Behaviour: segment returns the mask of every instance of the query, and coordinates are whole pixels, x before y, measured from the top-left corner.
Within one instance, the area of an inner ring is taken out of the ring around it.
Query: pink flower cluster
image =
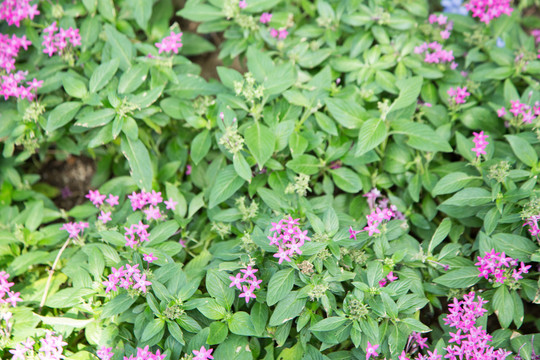
[[[540,220],[540,215],[533,215],[527,219],[527,223],[526,221],[523,226],[529,225],[527,226],[531,227],[527,230],[532,234],[530,235],[536,237],[537,241],[540,241],[539,237],[540,233],[540,228],[538,224],[538,220]]]
[[[231,281],[230,287],[236,286],[238,289],[244,291],[238,296],[244,298],[247,304],[251,298],[255,299],[256,297],[254,293],[255,289],[260,289],[260,283],[263,281],[256,278],[255,274],[258,270],[251,267],[252,266],[248,266],[244,269],[240,270],[241,271],[235,275],[237,276],[228,276]],[[241,285],[245,283],[249,284],[249,287],[245,285]]]
[[[19,84],[24,81],[28,72],[24,71],[18,71],[18,72],[0,76],[0,96],[4,95],[3,96],[6,101],[9,97],[13,97],[23,99],[27,99],[30,101],[34,100],[37,97],[35,91],[43,85],[43,81],[39,81],[35,78],[30,82],[26,82],[27,87]]]
[[[518,264],[517,260],[510,257],[506,257],[504,252],[500,253],[492,249],[491,252],[486,252],[484,257],[477,256],[478,262],[474,265],[478,266],[479,273],[478,277],[483,277],[491,282],[495,279],[495,282],[504,283],[504,280],[508,278],[507,275],[511,275],[511,276],[515,282],[523,278],[522,273],[528,273],[531,265],[526,266],[522,261],[519,268],[517,271],[514,267]]]
[[[292,260],[289,258],[295,254],[301,255],[302,253],[301,248],[304,244],[306,240],[311,242],[311,239],[307,236],[308,230],[303,231],[299,228],[298,223],[299,219],[293,219],[290,215],[288,219],[279,220],[277,223],[271,222],[272,226],[270,230],[271,236],[266,237],[270,240],[270,245],[274,245],[278,247],[278,252],[272,256],[279,259],[278,263],[281,264],[284,260],[288,262]]]
[[[430,43],[424,42],[422,45],[415,47],[414,52],[417,54],[425,54],[424,61],[427,63],[447,63],[452,62],[451,69],[457,68],[458,64],[454,61],[453,50],[443,50],[442,45],[436,41]]]
[[[243,9],[247,7],[247,1],[245,0],[240,0],[239,3],[239,8]]]
[[[27,18],[33,20],[35,16],[41,13],[37,10],[38,4],[30,5],[30,0],[4,0],[0,5],[0,20],[5,20],[9,26],[14,25],[19,28],[21,21]]]
[[[367,343],[366,356],[366,360],[368,360],[372,355],[374,358],[377,357],[379,355],[376,351],[379,347],[381,345],[377,344],[378,345],[372,344],[368,341]]]
[[[18,55],[21,48],[28,51],[28,47],[32,44],[26,37],[24,34],[22,37],[17,37],[16,35],[8,36],[10,35],[0,34],[0,68],[4,69],[9,73],[15,69],[15,59]]]
[[[31,338],[27,338],[27,340],[17,345],[15,349],[8,351],[13,355],[12,360],[22,360],[38,358],[42,360],[60,360],[66,358],[63,354],[63,347],[68,343],[64,342],[61,335],[56,336],[56,335],[53,331],[47,330],[46,335],[44,338],[39,339],[40,342],[39,353],[36,357],[34,346],[37,343]]]
[[[441,14],[440,15],[432,14],[431,14],[428,19],[429,23],[432,24],[437,24],[442,27],[443,25],[445,29],[440,31],[440,35],[442,39],[447,39],[450,37],[452,29],[453,29],[453,22],[451,21],[447,21],[447,17]]]
[[[113,267],[111,269],[111,273],[108,277],[108,280],[102,282],[106,286],[105,293],[109,293],[111,291],[117,291],[117,284],[120,288],[129,289],[130,287],[133,289],[140,289],[144,293],[146,293],[146,287],[152,284],[151,282],[146,280],[146,274],[141,274],[140,270],[137,268],[139,264],[132,266],[127,264],[125,270],[123,265],[117,269]]]
[[[367,225],[363,230],[353,230],[352,225],[349,229],[350,237],[356,239],[356,234],[363,231],[368,231],[369,237],[376,233],[380,233],[378,226],[384,221],[390,221],[392,218],[405,219],[402,213],[398,211],[395,205],[389,205],[389,200],[381,196],[381,193],[378,189],[374,188],[362,196],[366,197],[371,211],[370,215],[366,215]],[[376,201],[379,197],[383,198],[376,205]]]
[[[452,104],[463,104],[467,101],[465,100],[471,95],[469,94],[471,93],[467,92],[467,88],[466,86],[462,88],[458,87],[457,86],[455,90],[452,86],[447,92],[450,98],[449,101]]]
[[[266,24],[270,22],[272,17],[272,14],[268,13],[262,13],[260,17],[260,21],[262,24]]]
[[[504,14],[511,15],[513,8],[510,7],[511,0],[471,0],[463,5],[466,9],[472,12],[472,17],[478,17],[480,21],[486,23],[484,24],[489,24],[492,19],[497,18]]]
[[[213,351],[214,350],[210,348],[207,350],[204,346],[200,346],[202,347],[198,350],[194,350],[192,351],[195,356],[193,359],[194,360],[210,360],[215,358],[211,355]]]
[[[484,135],[483,131],[478,132],[480,133],[473,132],[474,137],[473,141],[475,145],[475,147],[471,149],[471,151],[476,152],[476,156],[478,157],[482,154],[487,155],[485,148],[490,143],[486,141],[486,138],[490,136]]]
[[[181,41],[181,38],[183,34],[182,32],[178,33],[171,31],[169,36],[163,38],[161,42],[155,43],[155,45],[159,50],[159,54],[165,52],[169,54],[173,52],[178,55],[179,47],[180,49],[183,45]]]
[[[511,100],[511,109],[508,111],[517,119],[521,119],[523,123],[531,124],[540,114],[540,102],[536,102],[534,106],[532,107],[524,103],[522,103],[518,100]],[[503,107],[497,111],[498,117],[503,117],[506,113],[506,109]]]
[[[96,191],[89,190],[89,193],[85,197],[91,201],[93,205],[99,208],[103,206],[105,201],[109,205],[102,209],[98,219],[104,224],[112,220],[111,216],[114,206],[118,205],[119,196],[116,196],[112,194],[106,195],[100,194],[99,190],[94,190]]]
[[[161,354],[159,348],[155,354],[150,351],[148,345],[143,348],[137,348],[137,355],[131,355],[128,357],[124,356],[124,360],[162,360],[166,358],[166,354]],[[97,351],[97,355],[99,359],[104,360],[110,360],[115,355],[110,347],[103,346],[100,350]]]
[[[9,290],[15,284],[12,282],[8,282],[9,274],[4,271],[0,271],[0,304],[11,304],[12,307],[15,307],[17,302],[23,301],[20,297],[20,292],[15,292]]]
[[[79,223],[73,222],[69,222],[64,224],[63,225],[60,229],[60,230],[64,230],[68,232],[70,238],[78,238],[79,234],[83,232],[85,228],[89,228],[89,223],[85,222],[77,222]]]
[[[455,297],[453,302],[448,307],[450,313],[443,319],[446,325],[458,329],[455,333],[449,332],[451,338],[448,343],[455,343],[446,347],[447,355],[444,357],[451,360],[464,359],[503,360],[512,353],[501,349],[495,351],[493,347],[487,344],[492,340],[492,336],[487,333],[481,326],[476,326],[476,320],[488,311],[482,307],[488,302],[479,296],[475,302],[475,291],[468,294],[464,295],[463,300],[459,302]]]
[[[282,28],[278,30],[274,28],[271,28],[270,31],[270,35],[274,38],[282,39],[286,39],[289,33],[286,28]]]
[[[395,277],[392,271],[388,273],[387,277],[379,281],[379,286],[382,287],[387,286],[385,285],[389,282],[392,282],[399,279],[398,278],[396,275]]]
[[[161,193],[154,190],[152,192],[148,192],[142,191],[140,193],[134,192],[130,195],[128,197],[131,203],[133,211],[140,209],[145,209],[143,211],[147,216],[147,220],[156,219],[156,220],[160,218],[161,214],[157,206],[161,203],[165,203],[167,211],[168,209],[175,210],[177,202],[176,202],[171,199],[167,201],[163,201]],[[151,205],[146,209],[143,208],[147,205]]]
[[[43,53],[47,54],[51,57],[57,52],[61,55],[65,49],[70,43],[73,47],[81,45],[81,37],[79,33],[79,29],[74,29],[71,27],[66,30],[57,27],[56,21],[42,31],[46,34],[44,36],[44,40],[41,44],[44,46]]]

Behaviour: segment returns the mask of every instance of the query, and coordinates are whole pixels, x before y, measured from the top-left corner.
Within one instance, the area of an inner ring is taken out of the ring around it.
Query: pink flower
[[[166,209],[169,210],[169,209],[174,211],[178,202],[175,201],[171,198],[169,198],[169,200],[164,202],[166,206]]]
[[[498,117],[502,117],[506,114],[506,110],[505,107],[502,107],[497,111]]]
[[[96,191],[89,190],[89,192],[85,197],[91,201],[96,207],[98,207],[103,204],[104,199],[105,201],[106,195],[104,195],[100,194],[99,190],[94,190]]]
[[[97,355],[99,359],[104,360],[110,360],[114,354],[113,352],[112,354],[112,349],[111,347],[107,348],[108,347],[104,346],[99,350],[97,351]]]
[[[190,165],[186,165],[186,170],[185,174],[188,175],[190,175],[192,170],[192,166]]]
[[[195,355],[196,356],[192,359],[195,360],[205,360],[214,359],[212,355],[211,357],[211,354],[213,351],[214,350],[209,348],[207,351],[206,348],[203,346],[201,346],[200,350],[193,350],[193,355]]]
[[[271,28],[270,31],[270,35],[274,38],[278,37],[279,31],[274,28]]]
[[[264,24],[269,23],[271,21],[272,15],[273,14],[267,13],[262,13],[260,17],[260,22]]]
[[[244,297],[247,304],[249,302],[251,298],[254,298],[255,300],[256,296],[253,293],[254,290],[252,286],[248,287],[247,286],[243,286],[243,292],[238,296],[240,297]]]
[[[27,18],[33,20],[35,16],[41,14],[37,9],[38,4],[30,5],[30,0],[4,0],[0,5],[0,20],[5,20],[9,26],[14,25],[19,28],[21,21]]]
[[[156,258],[158,257],[153,256],[153,253],[148,253],[150,254],[146,254],[143,256],[143,260],[149,262],[147,263],[151,263],[159,258]]]
[[[389,272],[389,274],[387,276],[388,281],[392,282],[398,279],[398,277],[396,276],[394,276],[393,272]]]
[[[67,48],[70,43],[72,47],[81,46],[81,38],[79,33],[79,29],[74,29],[71,27],[66,30],[62,29],[58,29],[54,21],[50,26],[46,27],[43,31],[44,35],[44,41],[41,43],[44,47],[43,52],[49,55],[50,57],[58,51],[60,55],[63,53],[65,48]],[[56,32],[59,30],[58,34]]]
[[[69,222],[64,224],[63,225],[60,229],[60,230],[64,230],[68,232],[70,238],[76,238],[78,237],[80,233],[84,231],[85,230],[83,229],[88,227],[88,223],[82,222],[77,223],[73,222]]]
[[[151,205],[146,209],[142,211],[146,214],[146,219],[149,220],[155,219],[156,220],[160,219],[161,217],[160,209]]]
[[[480,21],[489,24],[492,19],[497,18],[504,14],[511,15],[513,10],[510,6],[510,0],[470,0],[464,5],[466,9],[472,12],[472,17],[476,17],[480,18]]]
[[[109,194],[107,201],[106,199],[105,201],[112,207],[119,204],[118,199],[119,201],[119,196],[114,196],[116,195]]]
[[[471,93],[467,92],[467,87],[462,87],[464,88],[456,87],[455,91],[453,87],[451,87],[447,92],[447,93],[450,97],[449,102],[452,104],[463,104],[466,102],[466,98],[471,95],[469,94]]]
[[[368,360],[371,356],[375,357],[379,355],[376,351],[380,345],[372,345],[368,340],[368,345],[366,351],[366,360]]]
[[[146,286],[148,286],[152,284],[152,283],[146,280],[146,274],[144,274],[141,276],[137,275],[139,274],[134,274],[133,277],[134,278],[136,282],[132,289],[135,289],[140,288],[143,293],[146,293]]]
[[[485,135],[484,134],[482,130],[480,133],[473,132],[474,136],[473,143],[474,141],[475,147],[471,149],[474,153],[475,151],[478,158],[481,154],[488,155],[485,151],[486,146],[489,144],[485,139],[489,136]]]
[[[285,39],[288,35],[289,34],[287,30],[285,29],[280,29],[279,32],[278,38],[281,39]]]
[[[350,237],[348,238],[355,238],[353,239],[357,240],[356,235],[358,233],[362,231],[357,231],[353,230],[352,226],[351,225],[349,229]]]
[[[382,279],[378,282],[380,287],[382,287],[386,286],[387,282],[387,280],[386,279]]]
[[[101,211],[100,215],[98,217],[99,220],[103,222],[103,224],[106,224],[107,222],[112,220],[111,217],[111,213],[110,211],[108,212]]]
[[[247,7],[247,4],[246,0],[240,0],[239,3],[239,8],[243,9]]]
[[[155,43],[155,46],[159,49],[158,53],[160,54],[163,52],[169,53],[173,52],[178,55],[178,51],[183,45],[181,39],[183,33],[176,33],[173,31],[171,31],[169,36],[163,38],[161,42]]]
[[[245,279],[244,278],[241,273],[237,273],[236,276],[229,276],[229,278],[231,281],[230,287],[236,286],[239,290],[242,290],[241,284],[243,283]]]

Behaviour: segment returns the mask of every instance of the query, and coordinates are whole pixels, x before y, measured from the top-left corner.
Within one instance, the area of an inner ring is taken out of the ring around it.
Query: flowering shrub
[[[150,360],[232,359],[237,360],[536,359],[540,353],[538,328],[540,204],[538,180],[540,142],[539,23],[535,1],[391,1],[187,0],[180,9],[177,2],[144,0],[128,1],[35,2],[23,0],[0,0],[0,355],[1,359]]]

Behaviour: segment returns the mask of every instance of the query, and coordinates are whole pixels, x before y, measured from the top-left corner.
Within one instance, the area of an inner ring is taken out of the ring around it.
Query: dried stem
[[[63,245],[56,257],[51,269],[49,270],[49,274],[48,278],[44,292],[40,305],[39,309],[39,313],[41,313],[42,307],[44,306],[48,292],[52,279],[53,274],[59,260],[63,252],[66,248],[68,245],[71,238],[69,237]]]

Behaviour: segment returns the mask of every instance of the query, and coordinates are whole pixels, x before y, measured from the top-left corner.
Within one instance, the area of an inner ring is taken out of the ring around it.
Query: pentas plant
[[[79,33],[79,29],[74,29],[71,27],[66,30],[62,28],[58,28],[56,21],[51,24],[43,30],[44,36],[43,34],[44,41],[41,43],[44,47],[43,52],[47,54],[51,57],[58,52],[61,56],[67,51],[66,48],[71,45],[73,47],[81,45],[81,37]]]
[[[4,271],[0,271],[0,324],[3,324],[0,330],[0,345],[3,339],[9,338],[12,330],[13,325],[10,321],[13,315],[11,311],[10,312],[11,308],[16,307],[18,302],[24,301],[20,297],[20,292],[15,292],[10,290],[14,283],[8,281],[10,275]]]
[[[540,115],[540,101],[535,102],[534,106],[527,105],[526,103],[523,103],[519,100],[510,100],[511,107],[508,111],[512,116],[509,121],[510,125],[518,127],[528,125],[526,124],[531,124],[537,120],[538,115]],[[498,117],[502,117],[506,118],[507,112],[505,107],[501,107],[497,112]]]
[[[154,352],[150,351],[149,346],[146,346],[143,348],[138,347],[136,355],[124,356],[123,359],[126,360],[164,360],[167,356],[167,354],[161,354],[160,349]],[[115,354],[112,352],[112,348],[110,347],[103,346],[96,352],[97,356],[100,360],[111,360]]]
[[[475,265],[478,267],[479,273],[478,277],[483,277],[492,283],[494,281],[503,284],[507,279],[509,283],[515,283],[524,277],[521,275],[528,273],[532,265],[525,265],[523,262],[519,263],[517,259],[505,256],[505,253],[496,252],[493,248],[490,252],[486,252],[484,257],[477,256],[478,261]],[[519,268],[515,268],[519,265]]]
[[[488,24],[494,19],[499,17],[503,15],[511,15],[513,10],[513,9],[510,5],[512,0],[470,0],[464,4],[465,8],[471,12],[472,17],[477,17],[481,21]]]
[[[278,251],[273,256],[278,259],[278,263],[280,264],[284,261],[291,262],[291,257],[296,254],[301,255],[302,251],[301,249],[305,242],[306,241],[312,241],[307,235],[309,231],[303,230],[299,227],[299,219],[294,219],[290,216],[286,219],[279,220],[277,223],[271,222],[272,226],[270,230],[270,236],[267,237],[270,241],[269,245],[278,247]]]
[[[39,338],[37,342],[32,338],[28,338],[23,342],[17,344],[16,348],[9,351],[13,355],[12,360],[23,360],[39,358],[41,360],[58,360],[65,359],[64,353],[64,347],[68,344],[63,339],[62,335],[58,335],[53,331],[47,329],[45,337]]]
[[[236,287],[237,289],[243,291],[239,294],[239,298],[244,298],[247,305],[252,298],[256,300],[256,296],[254,293],[255,289],[261,289],[260,285],[262,280],[258,279],[255,274],[258,270],[251,267],[252,266],[248,266],[244,269],[240,270],[241,271],[235,275],[237,276],[228,276],[231,281],[229,287]],[[247,286],[242,284],[246,283]]]
[[[13,25],[20,28],[21,21],[25,19],[33,20],[35,16],[39,15],[38,4],[31,4],[31,1],[27,0],[4,0],[0,5],[0,20],[5,20],[9,26]]]

